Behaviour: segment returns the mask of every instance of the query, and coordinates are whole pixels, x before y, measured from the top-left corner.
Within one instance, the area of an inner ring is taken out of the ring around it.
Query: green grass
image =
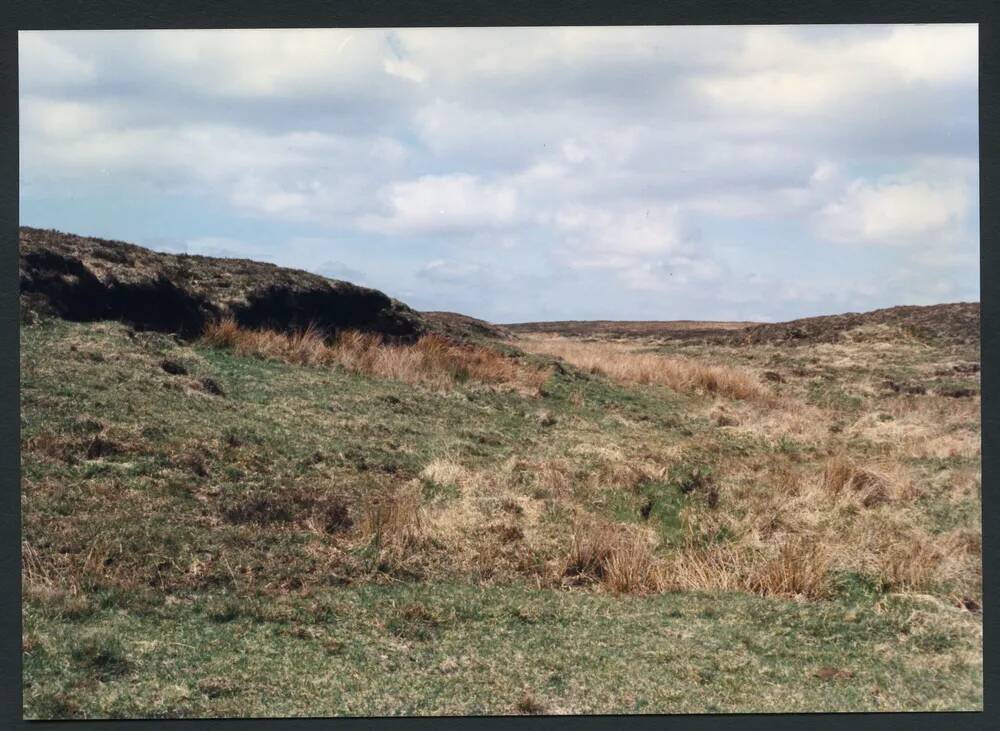
[[[651,386],[625,387],[569,369],[555,372],[536,399],[466,381],[446,392],[324,368],[290,366],[104,323],[87,325],[48,320],[22,330],[23,538],[44,566],[24,600],[25,715],[32,718],[179,716],[283,716],[516,713],[520,707],[551,713],[669,713],[976,709],[982,706],[981,619],[938,598],[898,597],[863,572],[837,574],[832,600],[807,602],[733,594],[669,593],[645,597],[616,597],[588,588],[537,587],[516,572],[489,574],[453,569],[455,549],[429,543],[427,564],[384,570],[373,546],[340,541],[371,495],[413,483],[430,510],[457,504],[464,498],[461,486],[420,476],[430,461],[445,455],[483,477],[511,462],[519,499],[538,510],[541,528],[564,551],[576,509],[654,528],[667,555],[685,541],[684,510],[712,511],[729,478],[716,470],[721,459],[814,460],[817,446],[791,438],[778,441],[714,427],[698,398]],[[943,474],[977,466],[968,458],[915,460],[911,466],[933,486],[921,493],[921,522],[937,532],[977,524],[974,502],[955,502]],[[619,449],[624,464],[675,450],[679,454],[661,480],[590,479],[603,468],[593,446]],[[533,462],[567,463],[567,495],[536,483]],[[485,499],[474,505],[494,527],[512,528],[521,514],[491,507]],[[789,384],[788,389],[818,389],[837,409],[852,411],[836,381],[831,387]],[[507,563],[531,567],[558,557],[558,553],[521,554],[515,539]],[[185,364],[188,376],[169,375],[159,365],[165,357]],[[211,395],[197,385],[203,377],[215,380],[226,395]],[[307,528],[305,518],[319,519],[320,530]],[[728,541],[724,527],[708,538]]]
[[[530,590],[519,586],[481,589],[445,584],[382,587],[369,586],[322,592],[299,601],[324,611],[296,617],[292,598],[285,619],[273,607],[269,615],[218,614],[202,596],[143,615],[110,608],[79,622],[58,621],[27,608],[25,632],[41,639],[25,657],[26,716],[40,718],[73,706],[89,717],[489,714],[513,713],[526,690],[549,712],[581,713],[894,710],[975,708],[981,703],[976,620],[951,611],[904,600],[887,601],[881,614],[850,603],[799,604],[737,595],[666,594],[654,597],[621,599],[594,594]],[[114,633],[129,669],[96,681],[86,665],[72,661],[80,632]],[[913,624],[913,615],[933,621],[932,628]],[[823,668],[844,671],[842,676],[823,678]]]

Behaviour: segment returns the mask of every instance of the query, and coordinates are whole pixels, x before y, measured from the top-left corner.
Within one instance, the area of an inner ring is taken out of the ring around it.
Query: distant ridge
[[[691,320],[653,321],[574,320],[507,324],[502,326],[515,334],[547,333],[581,337],[638,337],[695,340],[701,339],[740,344],[788,344],[840,341],[850,331],[869,326],[885,326],[915,338],[955,344],[978,342],[980,337],[980,304],[974,301],[923,306],[915,305],[890,307],[862,313],[853,312],[804,318],[778,323],[763,323],[732,321],[695,321]]]
[[[742,338],[743,342],[751,343],[835,342],[846,332],[860,327],[878,325],[893,327],[917,339],[933,340],[946,343],[971,343],[980,341],[980,302],[960,302],[923,306],[911,305],[879,309],[863,313],[852,313],[804,318],[782,323],[759,324],[747,329]]]
[[[501,326],[517,334],[538,333],[554,333],[579,336],[652,337],[666,337],[692,339],[707,337],[718,337],[724,333],[743,329],[757,323],[747,322],[704,321],[685,320],[664,321],[568,320],[564,321],[534,322],[507,324]]]

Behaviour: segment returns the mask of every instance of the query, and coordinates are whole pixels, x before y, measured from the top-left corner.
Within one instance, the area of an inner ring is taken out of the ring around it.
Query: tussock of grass
[[[772,400],[773,396],[751,373],[734,367],[705,363],[690,358],[668,357],[652,353],[635,352],[624,347],[605,342],[583,342],[561,338],[523,339],[518,345],[529,352],[556,356],[588,372],[604,375],[623,383],[653,384],[665,386],[680,392],[695,392],[720,395],[728,398],[764,402]]]
[[[847,492],[859,495],[863,507],[871,507],[891,500],[899,491],[899,485],[890,475],[862,468],[845,455],[838,455],[827,461],[823,476],[823,488],[836,497]]]
[[[571,551],[563,571],[564,575],[595,580],[614,593],[637,594],[658,591],[662,585],[660,562],[655,558],[648,534],[632,527],[607,523],[593,523],[574,527]]]
[[[375,541],[380,545],[397,544],[405,545],[417,536],[421,528],[421,503],[418,495],[411,492],[398,492],[379,495],[370,499],[366,507],[361,525],[362,535]]]
[[[660,562],[654,556],[649,540],[644,536],[631,532],[618,542],[605,561],[602,581],[612,592],[626,594],[639,594],[659,591],[663,586]]]
[[[828,596],[829,571],[832,561],[829,550],[819,543],[799,538],[787,541],[776,546],[762,549],[735,545],[719,545],[704,549],[688,550],[672,558],[664,572],[666,585],[676,590],[719,591],[741,591],[767,596],[803,597],[811,600]]]
[[[427,563],[426,548],[429,537],[419,493],[415,490],[384,491],[369,498],[364,508],[359,527],[359,537],[367,554],[369,571],[376,574],[415,576],[423,575]]]
[[[341,332],[329,343],[324,333],[311,326],[301,331],[288,333],[265,329],[257,330],[243,328],[230,318],[208,324],[201,340],[212,346],[230,348],[240,355],[254,355],[300,365],[338,365],[350,371],[412,383],[420,383],[443,387],[470,380],[493,384],[505,384],[537,391],[547,378],[547,372],[520,363],[489,347],[458,343],[435,334],[423,335],[413,345],[386,344],[378,335],[349,330]]]

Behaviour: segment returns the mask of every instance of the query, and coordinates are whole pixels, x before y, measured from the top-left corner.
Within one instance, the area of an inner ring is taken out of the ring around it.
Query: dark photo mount
[[[0,534],[9,536],[0,555],[0,576],[7,577],[0,624],[0,706],[12,728],[56,728],[54,721],[24,721],[22,641],[22,456],[24,432],[20,334],[26,315],[95,323],[120,321],[141,332],[178,334],[181,348],[195,341],[208,323],[230,314],[243,328],[297,331],[318,324],[332,338],[341,330],[379,331],[388,347],[406,347],[428,333],[466,336],[475,328],[485,328],[487,338],[518,331],[518,326],[497,330],[477,319],[431,318],[393,298],[396,293],[351,285],[346,289],[299,282],[250,288],[238,301],[201,288],[192,291],[167,271],[135,286],[124,277],[100,276],[77,260],[39,251],[34,257],[19,258],[17,30],[46,29],[381,27],[586,25],[687,25],[948,22],[979,23],[979,200],[997,199],[996,8],[986,2],[836,3],[632,3],[454,3],[390,4],[295,2],[290,4],[173,2],[154,7],[138,2],[106,2],[98,5],[73,2],[26,3],[19,0],[7,8],[2,61],[5,135],[1,218],[6,236],[6,286],[0,286],[0,318],[6,327],[0,378],[9,414],[0,423],[3,456]],[[611,728],[623,722],[656,729],[665,724],[694,728],[798,727],[807,722],[822,727],[989,728],[998,677],[995,612],[996,540],[994,373],[997,263],[990,243],[997,228],[996,206],[981,205],[981,315],[962,305],[947,313],[948,331],[962,330],[952,348],[981,328],[982,366],[963,357],[937,365],[926,381],[892,375],[876,383],[879,398],[890,405],[925,396],[951,398],[956,407],[978,397],[982,404],[982,597],[955,596],[955,609],[982,616],[984,712],[731,715],[707,711],[702,715],[670,715],[583,716],[572,719],[574,725]],[[391,522],[390,512],[404,508],[375,501],[365,511],[309,491],[283,492],[283,501],[272,502],[264,494],[219,493],[222,514],[234,515],[230,525],[261,524],[278,534],[301,518],[329,537],[357,528],[366,520]],[[58,727],[210,727],[214,726],[301,728],[310,727],[563,725],[571,720],[550,716],[526,719],[492,715],[487,717],[407,718],[294,718],[60,721]],[[681,500],[704,508],[727,498],[718,489],[719,477],[694,460],[685,462],[661,485],[637,481],[634,509],[642,526],[658,520],[669,528]],[[332,451],[301,456],[296,468],[321,470],[337,460],[381,483],[399,476],[423,480],[431,500],[446,501],[452,487],[425,477],[392,448],[396,434],[370,452]],[[423,648],[448,632],[449,615],[418,601],[401,601],[386,622],[386,633],[396,641]],[[184,387],[219,400],[231,398],[232,384],[216,374],[200,373],[197,359],[173,361],[170,355],[155,361],[165,393]],[[135,670],[112,638],[105,644],[80,641],[71,662],[99,666],[94,685],[111,683]],[[845,495],[856,489],[861,509],[877,509],[890,490],[862,465],[841,465]],[[814,342],[817,332],[842,331],[828,321],[765,325],[752,336],[762,343]],[[83,461],[128,463],[128,441],[86,432],[86,419],[80,421]],[[821,379],[821,365],[807,363],[770,365],[761,374],[764,389],[791,390],[803,379]],[[378,407],[419,429],[421,405],[404,390],[388,389]],[[219,455],[252,454],[267,435],[235,428],[219,432]],[[505,448],[502,430],[470,423],[465,438],[482,456]],[[910,328],[919,342],[942,321],[905,313],[862,325]],[[489,540],[503,547],[518,545],[516,505],[503,507]],[[179,467],[195,481],[212,481],[217,455],[193,450]],[[856,681],[857,670],[817,663],[808,682],[844,687]],[[593,376],[556,362],[559,385],[587,395]],[[548,408],[530,414],[532,435],[564,428],[564,413]],[[541,693],[525,691],[510,712],[532,715],[553,712]],[[549,608],[511,609],[511,622],[533,633]],[[718,432],[738,428],[740,414],[727,404],[706,415]],[[234,687],[215,676],[198,680],[196,692],[224,700]],[[223,602],[210,608],[222,628],[246,610]],[[662,429],[691,429],[664,412],[652,415]],[[590,580],[602,571],[586,564],[565,581]],[[699,331],[700,340],[722,343],[730,335]],[[101,271],[129,265],[112,252]],[[701,622],[718,610],[699,606],[690,613]],[[860,580],[847,588],[861,597],[873,588]],[[258,617],[275,617],[279,609],[254,605]],[[705,683],[725,677],[700,668]],[[796,446],[791,440],[782,446],[790,461]],[[289,591],[301,591],[293,577],[284,577]],[[146,578],[169,577],[166,565]],[[338,399],[330,395],[330,409],[340,408]],[[332,655],[344,650],[330,639]],[[944,636],[920,641],[948,643]],[[444,663],[443,677],[456,669]]]

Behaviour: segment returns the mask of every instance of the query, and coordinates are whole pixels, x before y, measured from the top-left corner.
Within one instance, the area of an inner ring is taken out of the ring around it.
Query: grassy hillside
[[[413,352],[361,341],[328,347],[243,333],[190,343],[112,323],[75,323],[43,318],[21,329],[25,716],[50,717],[817,711],[978,709],[982,702],[978,352],[973,345],[932,344],[892,331],[860,332],[856,340],[805,347],[590,342],[540,336],[506,344],[455,351],[426,340]]]

